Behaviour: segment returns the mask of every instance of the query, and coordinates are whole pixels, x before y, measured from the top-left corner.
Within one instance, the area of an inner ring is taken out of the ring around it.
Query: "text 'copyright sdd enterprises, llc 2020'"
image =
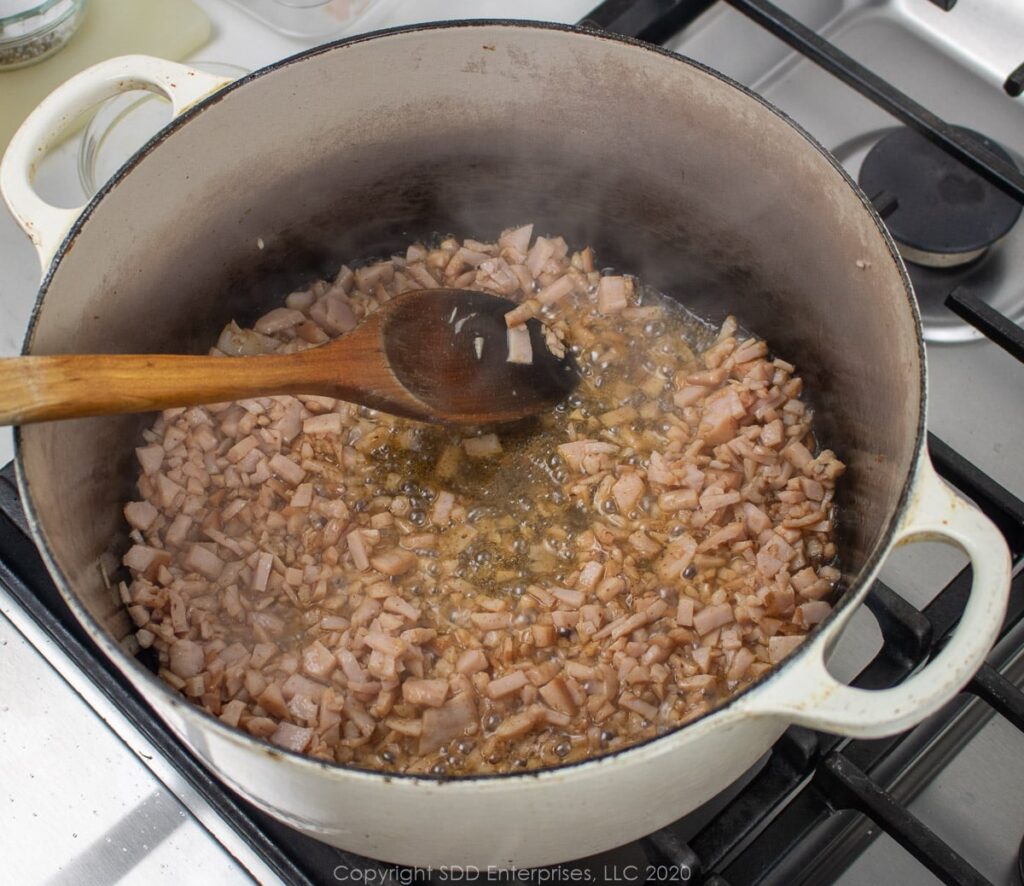
[[[457,866],[444,866],[433,868],[368,867],[364,868],[339,865],[332,873],[337,882],[364,884],[371,886],[410,886],[417,883],[499,884],[506,883],[541,884],[580,883],[612,884],[689,882],[691,878],[691,870],[684,865],[624,864],[600,864],[591,866],[560,865],[556,867],[540,868]]]

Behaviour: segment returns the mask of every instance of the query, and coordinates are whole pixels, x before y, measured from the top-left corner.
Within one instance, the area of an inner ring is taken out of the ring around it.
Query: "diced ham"
[[[685,596],[680,596],[677,606],[676,620],[679,625],[685,627],[689,627],[693,626],[693,621],[695,602],[692,598]]]
[[[536,278],[540,275],[545,265],[554,254],[554,245],[552,240],[544,237],[537,237],[533,245],[528,251],[526,259],[526,265],[531,275]]]
[[[507,338],[507,362],[517,364],[531,365],[533,361],[533,352],[529,329],[524,325],[508,327],[506,332]]]
[[[641,478],[634,472],[627,472],[618,478],[612,488],[612,495],[621,514],[627,514],[633,510],[644,492],[644,484]]]
[[[559,677],[555,677],[539,689],[539,694],[546,704],[556,710],[574,717],[577,711],[577,706],[572,696],[567,689],[565,681]]]
[[[302,669],[311,676],[321,680],[328,680],[338,665],[336,657],[320,641],[316,641],[303,650],[302,661]]]
[[[804,641],[806,635],[798,634],[796,635],[776,635],[770,638],[768,642],[769,659],[772,664],[777,664],[787,657],[796,648]]]
[[[668,491],[661,494],[658,499],[659,508],[665,512],[673,512],[686,509],[695,509],[698,505],[698,496],[695,490],[688,488],[681,488]]]
[[[796,469],[801,470],[814,459],[809,450],[801,443],[797,441],[793,441],[786,446],[781,452],[782,457],[792,464]]]
[[[140,447],[135,450],[140,465],[144,474],[148,476],[156,474],[162,467],[165,454],[162,446],[155,443],[144,447]]]
[[[798,605],[793,619],[795,624],[799,625],[806,628],[817,624],[823,621],[832,611],[832,607],[829,603],[822,601],[816,600]]]
[[[746,647],[742,647],[736,651],[732,663],[726,672],[726,679],[732,681],[740,680],[747,672],[751,664],[755,661],[756,655]]]
[[[487,685],[486,693],[490,699],[498,699],[517,691],[527,685],[529,681],[525,673],[520,670],[515,670],[497,679],[490,681]]]
[[[587,440],[558,445],[558,451],[572,470],[589,474],[593,474],[602,469],[605,464],[610,461],[607,457],[617,452],[619,447],[603,441]]]
[[[733,621],[734,617],[732,607],[727,603],[705,606],[693,615],[693,626],[697,633],[702,636],[717,628],[721,627]]]
[[[529,246],[533,230],[533,223],[516,228],[511,228],[503,231],[498,240],[499,245],[503,248],[510,248],[523,255],[529,251]]]
[[[269,459],[269,466],[275,473],[292,486],[296,486],[301,483],[307,473],[290,458],[280,453],[277,453]]]
[[[340,436],[343,429],[343,418],[338,412],[330,412],[324,414],[312,416],[304,421],[302,428],[303,433],[308,435],[327,434]]]
[[[168,651],[170,671],[180,677],[185,678],[191,678],[201,673],[205,666],[205,658],[202,647],[198,643],[185,639],[179,639],[171,643]]]
[[[378,631],[370,631],[363,637],[363,642],[371,648],[383,654],[397,658],[404,654],[407,648],[407,644],[400,638],[391,636]]]
[[[287,750],[301,753],[307,749],[313,737],[313,729],[300,727],[288,722],[284,721],[279,723],[273,734],[269,736],[269,740],[274,744]]]
[[[125,554],[122,559],[123,564],[133,570],[152,578],[160,567],[171,562],[171,555],[164,550],[144,545],[133,545]]]
[[[370,557],[369,563],[376,571],[389,576],[399,576],[407,573],[415,567],[418,561],[417,557],[413,552],[400,549],[392,549]]]
[[[478,437],[466,438],[463,442],[463,446],[467,455],[474,458],[481,458],[492,457],[501,453],[502,449],[500,442],[496,434],[490,433]]]
[[[224,561],[206,545],[200,544],[192,544],[181,564],[189,571],[198,573],[211,580],[217,580],[224,568]]]
[[[464,691],[455,695],[441,706],[425,709],[422,720],[422,730],[419,743],[419,754],[431,753],[453,740],[464,736],[477,723],[477,711],[472,692]]]
[[[498,726],[494,733],[496,738],[507,740],[513,739],[524,735],[532,730],[536,724],[544,718],[544,708],[539,705],[531,705],[530,707],[507,718]]]
[[[444,704],[448,689],[448,681],[437,679],[406,679],[402,684],[403,699],[411,704],[424,705],[431,707],[439,707]]]
[[[349,551],[352,556],[353,562],[356,568],[361,571],[368,569],[370,564],[366,544],[361,532],[358,528],[349,532],[346,536]]]
[[[484,670],[488,667],[488,663],[486,655],[479,649],[471,649],[464,652],[460,655],[456,663],[456,669],[459,673],[469,676]]]
[[[685,533],[673,540],[667,545],[662,555],[655,564],[655,572],[663,580],[670,580],[679,579],[690,564],[697,552],[697,541],[691,536]]]
[[[647,720],[654,723],[658,718],[658,708],[655,706],[636,697],[630,693],[623,692],[618,703],[624,708],[639,714]]]
[[[736,540],[745,536],[745,525],[741,522],[734,522],[728,524],[720,529],[713,532],[702,542],[698,546],[698,551],[705,551],[712,550],[731,543]]]
[[[257,332],[268,335],[290,329],[306,321],[305,315],[300,311],[285,307],[273,309],[256,321],[254,327]]]
[[[735,390],[731,387],[719,391],[708,397],[703,407],[697,433],[707,444],[712,446],[727,442],[736,435],[738,417],[743,415],[744,409]]]
[[[148,501],[139,501],[126,504],[124,508],[124,516],[128,523],[135,528],[141,531],[147,531],[154,523],[159,513],[155,507]]]
[[[267,552],[261,552],[257,556],[251,583],[251,588],[255,591],[261,593],[267,589],[273,563],[273,555]]]
[[[507,629],[511,623],[511,613],[507,612],[477,612],[471,614],[470,618],[473,624],[482,631],[491,631]]]
[[[603,314],[608,315],[618,313],[627,308],[626,285],[626,278],[619,276],[603,276],[599,282],[597,291],[598,311]]]
[[[573,278],[569,276],[564,276],[559,278],[554,282],[538,291],[535,297],[538,302],[542,305],[551,305],[560,301],[572,292],[574,285]]]
[[[551,590],[552,595],[566,606],[572,609],[579,609],[584,603],[586,599],[585,593],[580,590],[554,587]]]

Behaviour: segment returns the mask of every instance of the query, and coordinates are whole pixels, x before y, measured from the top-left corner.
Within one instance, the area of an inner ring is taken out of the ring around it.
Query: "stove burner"
[[[858,177],[860,186],[869,196],[885,192],[896,197],[897,207],[884,219],[903,256],[909,262],[933,268],[949,268],[966,264],[977,259],[1009,232],[1021,214],[1023,206],[908,127],[893,130],[876,143],[865,158]],[[1014,160],[1000,145],[972,130],[960,127],[960,131],[974,138],[993,154],[1012,164]]]

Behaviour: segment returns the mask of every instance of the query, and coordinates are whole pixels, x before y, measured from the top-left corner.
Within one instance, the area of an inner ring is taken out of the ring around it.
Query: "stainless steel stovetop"
[[[0,785],[0,807],[8,809],[1,839],[18,882],[70,879],[99,883],[124,878],[183,882],[273,880],[276,875],[143,734],[139,732],[0,588],[0,693],[0,753],[15,764]],[[1024,61],[1024,3],[1008,0],[959,0],[949,12],[932,0],[781,0],[780,7],[944,119],[985,133],[1019,159],[1024,155],[1024,99],[1012,99],[1002,88],[1007,76]],[[898,121],[720,1],[665,45],[736,78],[779,106],[838,156],[855,177],[870,146]],[[993,883],[1017,884],[1017,854],[1024,831],[1024,734],[995,717],[917,793],[909,808]],[[930,429],[1018,498],[1024,498],[1020,440],[1024,437],[1024,366],[987,339],[929,345]],[[882,579],[920,609],[965,565],[962,556],[938,546],[916,545],[887,565]],[[967,283],[1009,317],[1024,317],[1024,225],[1022,221],[986,260],[986,274]],[[838,882],[856,884],[940,882],[884,834],[853,862]],[[509,14],[513,3],[415,4],[409,1],[384,5],[362,27],[370,28],[435,16]],[[881,636],[875,619],[864,609],[845,635],[836,672],[852,677],[879,650]],[[935,339],[971,336],[936,298],[921,305]],[[592,4],[557,0],[516,13],[572,21],[582,18]],[[253,67],[302,47],[264,42],[261,57],[228,51],[220,59]],[[32,276],[25,248],[0,242],[0,256],[15,255],[11,279],[21,290]],[[202,0],[217,23],[250,34],[252,25],[224,12],[220,0]],[[669,7],[680,4],[640,0],[640,6]],[[0,240],[9,239],[10,225],[0,220]],[[214,45],[229,50],[233,44],[222,35]],[[1024,667],[1009,671],[1024,686]],[[11,320],[2,337],[16,340]]]

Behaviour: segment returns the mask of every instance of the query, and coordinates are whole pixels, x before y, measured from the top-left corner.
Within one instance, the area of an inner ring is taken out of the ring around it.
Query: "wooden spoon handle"
[[[79,355],[35,356],[0,359],[0,425],[5,425],[128,412],[144,412],[179,406],[218,402],[254,396],[291,393],[317,393],[321,385],[303,372],[301,355],[271,356],[237,359],[216,356],[144,355]]]

